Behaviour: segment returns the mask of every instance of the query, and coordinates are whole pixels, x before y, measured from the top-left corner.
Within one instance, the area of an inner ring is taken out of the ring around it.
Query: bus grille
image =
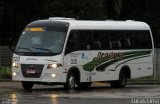
[[[38,64],[21,64],[21,68],[23,76],[27,78],[40,78],[44,65]]]

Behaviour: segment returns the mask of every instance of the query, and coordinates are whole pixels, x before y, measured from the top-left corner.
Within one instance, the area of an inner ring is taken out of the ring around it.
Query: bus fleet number
[[[71,59],[70,63],[73,64],[77,64],[77,59]]]

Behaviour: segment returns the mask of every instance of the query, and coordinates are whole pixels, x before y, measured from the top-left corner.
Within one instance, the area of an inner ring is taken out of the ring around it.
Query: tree
[[[34,20],[41,19],[43,14],[41,13],[43,9],[42,7],[44,0],[42,3],[42,0],[29,0],[31,1],[25,0],[14,0],[8,1],[2,0],[4,1],[0,1],[0,24],[2,27],[0,29],[0,36],[2,37],[0,41],[0,45],[9,45],[11,37],[12,39],[11,44],[16,44],[17,41],[21,32],[25,26],[25,25]]]
[[[105,19],[107,14],[105,13],[104,8],[104,0],[54,0],[56,1],[51,0],[47,0],[46,4],[50,3],[50,5],[46,6],[46,11],[48,11],[47,14],[48,16],[52,16],[69,17],[80,19],[91,19],[89,20],[96,19]]]
[[[46,19],[50,17],[70,17],[78,19],[93,20],[102,20],[106,19],[121,20],[134,20],[143,21],[149,24],[150,25],[153,32],[154,38],[157,43],[155,44],[159,44],[159,48],[160,46],[160,42],[158,41],[160,37],[160,25],[158,24],[160,21],[159,16],[160,18],[160,10],[159,12],[160,6],[160,1],[158,0],[106,0],[8,0],[1,0],[0,3],[0,26],[1,24],[0,33],[0,45],[8,45],[10,37],[13,41],[10,43],[12,44],[16,44],[18,38],[25,25],[35,20],[42,19]]]
[[[159,12],[160,6],[160,1],[158,0],[138,0],[140,1],[132,0],[128,0],[123,3],[123,8],[121,16],[121,19],[127,20],[128,19],[134,20],[143,21],[149,24],[153,33],[155,45],[157,47],[160,47],[159,39],[158,39],[160,36],[160,25],[158,24],[160,21],[159,16],[160,18],[160,10]],[[159,46],[158,45],[159,43]]]

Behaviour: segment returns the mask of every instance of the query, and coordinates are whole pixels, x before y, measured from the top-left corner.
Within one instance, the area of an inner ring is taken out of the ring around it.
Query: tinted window
[[[109,36],[109,49],[115,50],[113,49],[122,49],[124,44],[123,41],[123,36],[122,31],[110,31],[109,34],[108,38]]]
[[[153,46],[152,45],[151,39],[149,31],[137,31],[127,30],[119,31],[121,30],[114,31],[110,31],[92,30],[75,30],[70,33],[70,34],[67,46],[67,50],[73,51],[78,50],[117,50],[126,49],[124,50],[131,49],[149,49]]]
[[[95,50],[102,50],[109,49],[109,45],[107,39],[107,31],[92,31],[92,49]]]
[[[152,48],[152,44],[150,35],[149,31],[140,31],[139,33],[140,47],[143,49],[151,49]]]
[[[78,36],[77,31],[71,31],[69,36],[66,48],[66,53],[67,53],[78,50],[79,49]]]
[[[90,50],[91,48],[91,31],[84,30],[80,30],[78,33],[79,39],[80,49],[83,50]]]
[[[123,35],[124,39],[124,49],[139,49],[140,48],[139,44],[139,40],[138,36],[139,34],[138,33],[140,32],[136,31],[124,31]]]
[[[148,49],[152,48],[152,44],[150,35],[149,31],[125,31],[124,34],[124,39],[125,47],[123,48],[128,49]]]

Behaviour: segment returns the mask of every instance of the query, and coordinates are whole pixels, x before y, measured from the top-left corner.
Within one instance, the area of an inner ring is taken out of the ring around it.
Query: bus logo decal
[[[95,56],[91,62],[89,62],[83,66],[84,70],[89,71],[94,71],[92,70],[96,69],[96,71],[105,71],[105,68],[117,62],[122,61],[126,62],[125,60],[132,58],[138,57],[136,58],[142,58],[138,56],[150,55],[149,54],[153,51],[149,50],[145,50],[147,51],[135,51],[125,52],[121,52],[113,53],[115,52],[109,53],[104,53],[100,52],[96,55],[98,56],[96,58]]]

